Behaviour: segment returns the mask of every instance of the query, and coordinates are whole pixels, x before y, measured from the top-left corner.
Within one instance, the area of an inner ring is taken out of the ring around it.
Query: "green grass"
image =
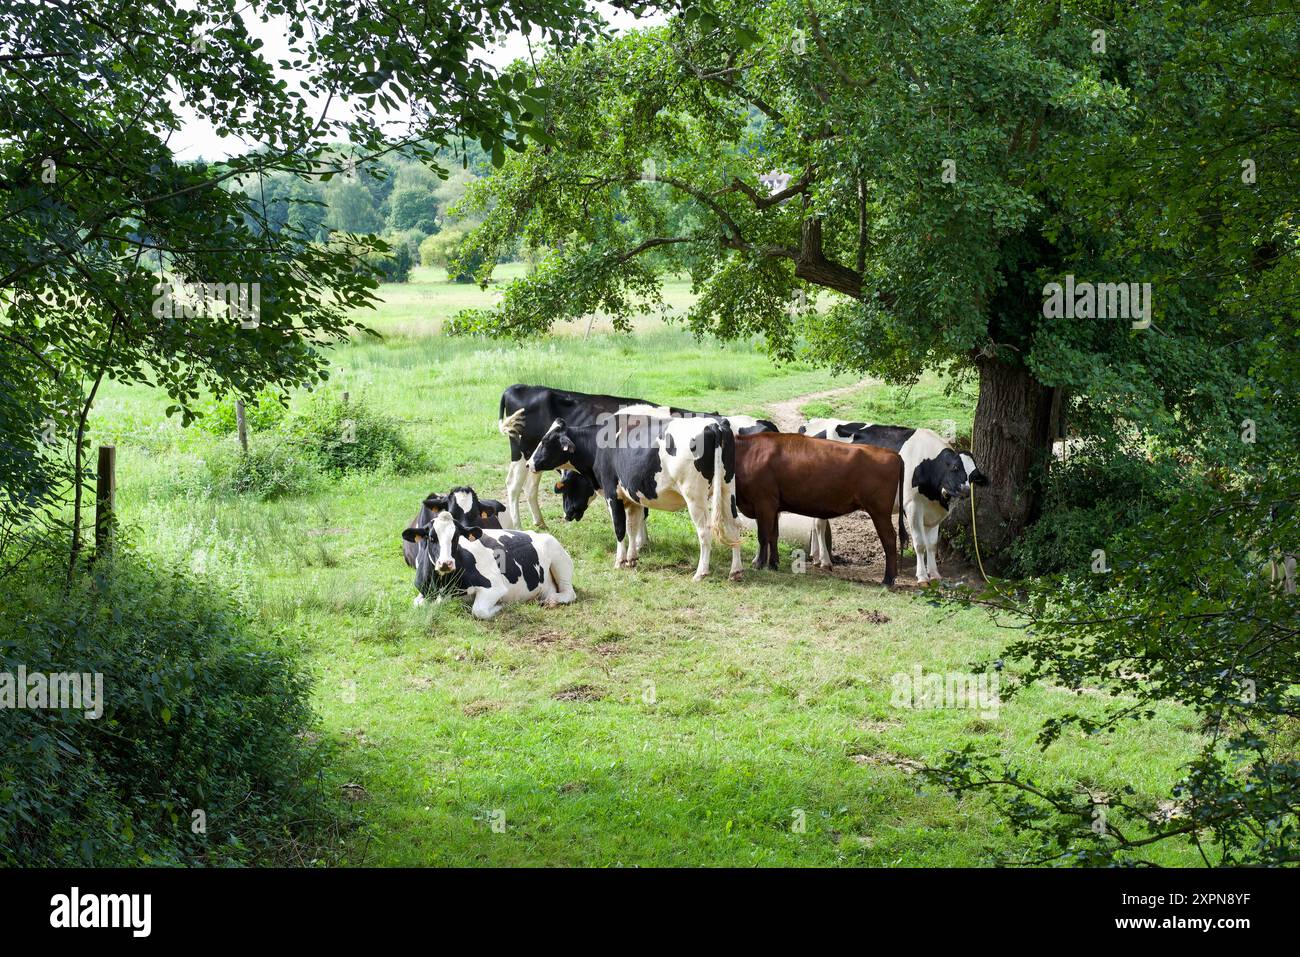
[[[529,346],[442,338],[436,328],[456,309],[492,295],[421,273],[413,285],[383,289],[387,305],[369,321],[387,337],[341,347],[329,389],[347,391],[400,420],[434,464],[426,475],[351,475],[306,495],[269,502],[213,497],[205,492],[206,460],[223,441],[163,419],[163,397],[110,384],[98,409],[93,440],[118,443],[119,507],[139,547],[219,579],[305,653],[318,678],[314,699],[328,733],[344,744],[333,784],[365,788],[356,808],[368,825],[340,850],[346,861],[374,865],[973,865],[1016,842],[981,799],[957,802],[932,788],[920,792],[892,759],[930,760],[974,737],[1001,749],[1047,780],[1081,778],[1102,789],[1132,781],[1142,792],[1162,798],[1195,744],[1186,715],[1170,707],[1141,729],[1093,739],[1069,738],[1040,755],[1033,737],[1043,718],[1079,701],[1067,693],[1035,688],[987,718],[968,710],[911,711],[891,706],[890,676],[920,666],[927,672],[960,669],[998,650],[1009,634],[980,613],[939,611],[917,596],[822,575],[748,572],[740,584],[724,580],[725,556],[716,553],[712,578],[691,582],[697,546],[684,513],[652,515],[651,544],[636,571],[614,571],[609,521],[598,507],[581,524],[564,525],[554,495],[543,493],[543,512],[576,561],[577,603],[559,610],[514,605],[492,623],[479,623],[458,603],[412,608],[412,575],[400,558],[399,535],[423,494],[463,483],[498,496],[504,484],[506,445],[494,427],[500,390],[515,380],[629,394],[688,407],[757,413],[771,402],[851,383],[799,363],[776,367],[753,345],[699,344],[674,326],[652,322],[637,336],[564,334]],[[836,415],[881,407],[892,422],[955,416],[969,401],[942,402],[925,382],[908,397],[873,387],[831,404]],[[1195,863],[1185,849],[1161,848],[1152,858],[1163,863]],[[791,830],[801,812],[807,830]]]

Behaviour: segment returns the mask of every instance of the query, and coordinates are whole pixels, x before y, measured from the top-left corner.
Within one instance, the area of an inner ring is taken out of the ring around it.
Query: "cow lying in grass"
[[[498,614],[505,605],[534,599],[549,607],[574,602],[573,561],[561,544],[550,534],[512,530],[491,531],[457,522],[448,510],[440,511],[429,524],[404,530],[403,540],[416,546],[416,605],[447,585],[470,596],[474,617],[487,620]]]
[[[695,580],[699,581],[709,573],[711,540],[714,536],[732,549],[731,577],[741,574],[740,536],[734,521],[734,436],[725,418],[667,418],[643,414],[605,416],[599,425],[575,427],[557,418],[527,462],[533,473],[564,468],[580,474],[604,495],[614,526],[617,543],[614,567],[635,567],[646,508],[676,511],[686,507],[697,533],[700,550]]]
[[[449,511],[455,521],[468,525],[487,529],[513,528],[503,503],[492,499],[480,499],[472,488],[463,486],[451,489],[447,495],[431,494],[424,499],[417,514],[408,526],[409,529],[417,529],[429,524],[439,512]],[[417,545],[403,538],[403,557],[409,567],[416,567]]]
[[[890,587],[896,579],[898,542],[902,534],[901,512],[897,536],[892,523],[893,512],[903,493],[903,460],[895,452],[867,446],[839,445],[800,435],[763,433],[736,438],[737,503],[741,512],[756,520],[760,543],[754,567],[777,569],[780,513],[790,512],[816,519],[831,519],[862,509],[868,513],[884,548],[886,564],[883,584]]]
[[[938,526],[948,514],[955,500],[969,493],[971,485],[988,485],[988,479],[976,466],[971,454],[957,452],[946,440],[932,430],[871,424],[833,419],[814,419],[800,429],[801,433],[838,442],[895,450],[902,456],[905,468],[905,491],[903,502],[907,529],[914,543],[917,561],[916,581],[942,580],[937,565]]]

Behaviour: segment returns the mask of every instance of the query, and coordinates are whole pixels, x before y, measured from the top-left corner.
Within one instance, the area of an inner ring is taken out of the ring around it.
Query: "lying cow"
[[[403,540],[416,546],[416,571],[417,605],[445,584],[466,593],[472,601],[472,613],[479,619],[490,619],[500,612],[504,605],[535,599],[548,607],[574,602],[572,558],[554,537],[544,533],[509,530],[491,531],[457,522],[448,510],[440,511],[429,524],[404,530]]]
[[[527,462],[532,473],[564,468],[578,473],[603,493],[613,521],[617,544],[614,567],[636,567],[640,534],[647,508],[676,511],[686,506],[697,533],[700,551],[695,581],[709,574],[712,536],[732,548],[731,577],[738,577],[741,571],[740,538],[734,520],[735,439],[727,420],[708,417],[670,418],[640,414],[619,414],[604,418],[599,425],[575,427],[557,418]]]
[[[756,520],[761,545],[753,567],[777,569],[779,517],[783,511],[825,520],[838,517],[860,509],[868,512],[885,551],[884,586],[892,586],[896,578],[898,543],[903,531],[901,513],[897,535],[891,522],[895,504],[903,498],[903,458],[891,451],[868,446],[840,446],[799,435],[764,433],[736,439],[737,503],[740,511]]]
[[[431,494],[424,499],[417,514],[408,526],[409,530],[419,528],[430,523],[436,515],[443,511],[449,511],[457,522],[481,528],[498,529],[503,527],[502,515],[507,511],[502,503],[493,499],[479,499],[473,488],[461,486],[451,489],[447,495]],[[403,539],[403,555],[408,566],[415,568],[417,548],[414,542]],[[507,516],[504,521],[504,528],[514,528]]]
[[[917,582],[941,579],[937,564],[938,529],[957,497],[968,494],[971,485],[988,485],[988,479],[976,466],[971,454],[958,452],[933,430],[871,424],[824,418],[811,420],[799,430],[809,436],[862,446],[869,446],[893,450],[902,456],[905,468],[905,489],[903,501],[907,529],[914,543],[917,560]]]

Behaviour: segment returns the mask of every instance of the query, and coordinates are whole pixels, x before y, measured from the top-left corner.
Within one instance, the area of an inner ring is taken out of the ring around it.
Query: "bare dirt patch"
[[[479,699],[469,702],[461,707],[462,713],[468,717],[474,717],[499,711],[503,706],[501,703],[484,699]]]
[[[895,768],[907,774],[914,774],[925,766],[923,762],[882,751],[853,754],[849,758],[856,763],[874,766],[886,766]]]
[[[558,701],[572,701],[591,702],[600,700],[604,697],[604,693],[593,686],[585,684],[580,684],[568,687],[557,692],[551,697]]]
[[[572,637],[568,632],[554,630],[535,632],[517,636],[517,640],[521,643],[540,646],[563,644],[572,642]]]

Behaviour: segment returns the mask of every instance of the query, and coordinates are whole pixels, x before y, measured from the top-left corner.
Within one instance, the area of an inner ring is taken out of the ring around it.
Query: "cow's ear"
[[[483,517],[487,518],[495,514],[499,514],[507,510],[505,504],[498,500],[488,499],[480,499],[480,505],[487,510]]]
[[[446,508],[447,499],[446,496],[431,494],[425,498],[424,505],[432,511],[436,513]]]
[[[554,488],[554,492],[558,493],[562,493],[564,489],[565,485],[564,481],[562,480],[555,484]]]
[[[409,527],[403,530],[402,537],[406,542],[418,542],[429,535],[429,527],[428,525],[418,528]]]
[[[574,443],[565,435],[561,435],[559,439],[560,448],[567,453],[571,453],[575,451]]]
[[[471,541],[478,541],[481,537],[482,533],[480,529],[473,527],[468,527],[463,533],[464,537]]]

